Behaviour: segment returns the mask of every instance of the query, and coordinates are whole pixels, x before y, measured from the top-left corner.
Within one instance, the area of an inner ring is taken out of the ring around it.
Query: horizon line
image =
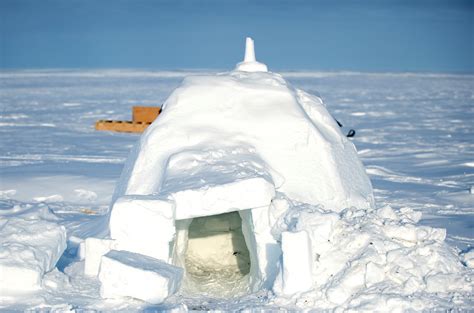
[[[182,77],[195,74],[211,74],[232,72],[235,69],[203,68],[160,69],[159,68],[125,67],[95,68],[59,68],[0,68],[0,77],[6,74],[31,74],[34,76],[50,74],[70,74],[67,76],[98,76],[93,74],[103,74],[99,76],[136,76],[139,74],[148,74],[144,76]],[[289,77],[312,77],[334,75],[348,76],[353,75],[384,75],[417,76],[474,76],[474,72],[468,71],[374,71],[342,70],[324,70],[302,69],[276,69],[272,72],[271,67],[268,72]]]

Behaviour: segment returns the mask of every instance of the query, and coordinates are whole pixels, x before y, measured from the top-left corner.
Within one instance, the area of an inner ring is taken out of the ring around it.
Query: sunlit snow
[[[26,71],[4,72],[0,74],[0,103],[2,110],[0,117],[0,232],[6,220],[12,220],[21,226],[28,220],[42,220],[38,227],[48,227],[53,222],[65,226],[67,233],[67,247],[56,268],[45,275],[42,291],[18,297],[13,294],[0,294],[0,308],[20,310],[37,307],[49,307],[61,309],[88,308],[100,310],[150,308],[139,300],[121,301],[101,299],[97,280],[84,275],[80,243],[86,237],[101,237],[108,220],[107,214],[114,188],[130,150],[139,137],[135,135],[94,131],[93,124],[98,119],[130,119],[132,105],[161,105],[185,76],[203,73],[120,70],[88,71]],[[373,236],[371,222],[393,219],[393,224],[416,221],[418,212],[422,213],[420,225],[446,229],[446,240],[454,254],[460,254],[459,260],[449,258],[451,268],[466,268],[473,260],[472,252],[468,252],[474,243],[474,197],[472,190],[474,183],[474,75],[426,74],[287,72],[282,76],[296,87],[321,96],[331,114],[344,125],[343,130],[356,129],[356,135],[352,140],[372,182],[378,213],[361,218],[355,209],[344,211],[336,220],[327,212],[318,209],[312,214],[314,223],[339,223],[348,229],[337,236],[342,245],[345,235],[357,230],[371,235],[350,242],[354,248],[369,240],[376,245],[385,237]],[[173,296],[157,308],[166,309],[184,304],[189,309],[204,310],[208,309],[275,308],[294,308],[295,303],[274,299],[272,294],[263,291],[229,300],[195,296]],[[451,278],[437,275],[424,282],[426,290],[432,292],[458,290],[448,296],[430,299],[428,295],[411,306],[422,308],[425,302],[444,308],[472,308],[472,283],[455,281]],[[336,303],[359,289],[349,275],[345,281],[327,280],[345,286],[318,286],[326,295],[309,295],[296,305],[331,308],[326,300]],[[408,242],[421,236],[437,242],[443,241],[443,232],[424,233],[408,225],[403,240]],[[351,304],[353,308],[372,309],[367,303],[383,303],[385,295],[362,295]],[[379,277],[377,264],[370,260],[372,277],[365,277],[366,284],[377,285]],[[321,250],[336,259],[344,260],[337,248],[321,246]],[[311,220],[302,218],[310,209],[299,203],[296,221]],[[416,255],[408,249],[399,251],[413,254],[411,260],[422,260],[423,250]],[[391,229],[388,224],[382,236],[389,236]],[[406,283],[400,290],[400,294],[411,289]],[[407,308],[404,299],[400,299],[399,308]],[[429,252],[437,255],[445,251],[441,249]],[[330,271],[321,270],[320,275],[330,275]],[[42,269],[50,271],[50,261]],[[62,241],[61,232],[57,230],[58,241]],[[318,233],[315,238],[324,238],[324,234]],[[398,254],[392,253],[390,258],[399,258]],[[407,273],[397,272],[401,279]],[[419,271],[431,268],[427,265]]]

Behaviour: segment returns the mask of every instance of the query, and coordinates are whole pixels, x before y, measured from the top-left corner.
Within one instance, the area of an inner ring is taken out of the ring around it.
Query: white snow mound
[[[300,307],[327,309],[339,307],[348,309],[372,311],[382,309],[388,311],[404,309],[422,310],[446,305],[445,299],[454,293],[458,295],[463,294],[468,297],[474,292],[474,273],[462,264],[455,250],[444,243],[446,230],[416,225],[421,215],[409,209],[396,211],[389,207],[373,210],[351,208],[337,213],[314,206],[291,202],[287,205],[292,208],[285,214],[281,216],[273,230],[276,235],[281,234],[284,243],[287,232],[309,234],[312,254],[312,271],[306,270],[304,258],[294,260],[293,263],[305,269],[305,273],[312,273],[313,286],[310,291],[292,295]],[[289,286],[285,282],[285,262],[273,289],[280,297],[280,303],[287,303]],[[299,243],[294,243],[288,250],[293,249]],[[300,239],[299,246],[304,245],[304,240]],[[284,245],[283,256],[286,253]]]
[[[263,72],[249,72],[235,71],[213,76],[198,76],[186,78],[181,86],[174,91],[164,104],[162,114],[144,133],[128,160],[114,196],[114,201],[124,195],[142,195],[159,194],[162,189],[167,189],[165,183],[174,156],[189,151],[206,151],[211,154],[215,151],[225,151],[221,163],[237,154],[247,155],[240,165],[244,169],[249,156],[259,160],[260,166],[269,176],[277,191],[285,193],[290,198],[307,203],[324,206],[336,211],[352,206],[363,208],[373,207],[372,187],[353,145],[341,132],[333,117],[328,113],[320,98],[308,94],[292,87],[278,74]],[[226,171],[230,167],[236,168],[235,162],[220,165],[212,158],[201,163]],[[209,179],[208,170],[188,174],[188,179]]]
[[[41,288],[43,275],[47,272],[52,270],[63,253],[66,247],[66,231],[64,227],[50,221],[35,217],[25,215],[20,217],[10,217],[6,219],[0,219],[0,294],[4,295],[22,292],[27,292],[37,290]]]

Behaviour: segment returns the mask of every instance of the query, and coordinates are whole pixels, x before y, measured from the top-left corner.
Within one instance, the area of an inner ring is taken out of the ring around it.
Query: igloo
[[[183,292],[213,294],[220,297],[272,288],[279,272],[289,293],[301,291],[312,284],[294,281],[305,277],[304,270],[311,271],[306,261],[292,256],[292,250],[299,252],[303,259],[311,254],[306,235],[282,236],[273,229],[288,208],[284,203],[291,201],[319,206],[337,212],[349,207],[370,208],[374,206],[372,187],[354,146],[341,132],[334,118],[329,114],[320,98],[293,87],[278,74],[269,72],[266,65],[256,61],[253,40],[247,37],[245,58],[233,71],[214,75],[187,77],[165,102],[160,116],[146,131],[132,150],[114,194],[109,224],[110,240],[90,244],[89,255],[105,254],[110,250],[124,251],[156,259],[169,265],[173,270],[182,269],[182,273],[172,276],[173,286],[166,294],[176,292],[178,284]],[[100,262],[98,256],[86,258],[86,263]],[[99,270],[97,264],[92,266],[91,274],[96,275]]]

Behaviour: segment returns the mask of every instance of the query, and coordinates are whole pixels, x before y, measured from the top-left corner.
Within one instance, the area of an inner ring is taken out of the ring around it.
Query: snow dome
[[[245,59],[232,72],[209,76],[192,76],[185,79],[181,86],[172,93],[163,105],[163,112],[157,121],[150,126],[130,156],[115,194],[115,200],[124,195],[162,195],[176,201],[176,218],[200,216],[196,210],[209,210],[211,214],[222,213],[222,210],[235,211],[236,206],[242,209],[265,206],[267,202],[250,203],[254,197],[261,198],[264,193],[255,189],[242,198],[237,186],[243,186],[250,180],[261,183],[259,188],[271,189],[280,192],[297,201],[320,205],[335,211],[352,206],[367,208],[372,206],[373,200],[371,184],[359,159],[353,144],[342,134],[336,122],[326,109],[321,99],[289,85],[280,75],[269,72],[264,64],[255,61],[252,39],[248,38]],[[216,204],[220,209],[209,208],[209,204],[201,203],[202,208],[195,208],[200,203],[183,195],[194,194],[200,190],[206,190],[207,198],[215,191],[216,197],[226,203]],[[227,188],[237,189],[222,196]],[[193,203],[181,203],[186,200]],[[221,208],[228,205],[229,209]]]
[[[214,294],[220,296],[272,288],[281,267],[282,237],[275,228],[278,219],[287,209],[280,199],[315,205],[337,212],[349,207],[373,208],[372,187],[354,146],[341,132],[334,118],[329,114],[320,98],[292,87],[279,75],[267,71],[267,66],[256,61],[253,40],[247,37],[245,58],[233,71],[216,75],[188,77],[169,97],[164,104],[162,114],[145,132],[129,157],[115,192],[110,220],[110,235],[115,249],[146,255],[183,269],[182,288],[185,292]],[[298,242],[298,258],[306,256],[306,265],[295,259],[302,276],[292,283],[288,281],[286,288],[293,293],[309,288],[312,282],[304,268],[310,270],[308,237],[300,233],[297,238],[287,234],[287,242]],[[290,244],[287,249],[294,249],[296,245]]]

